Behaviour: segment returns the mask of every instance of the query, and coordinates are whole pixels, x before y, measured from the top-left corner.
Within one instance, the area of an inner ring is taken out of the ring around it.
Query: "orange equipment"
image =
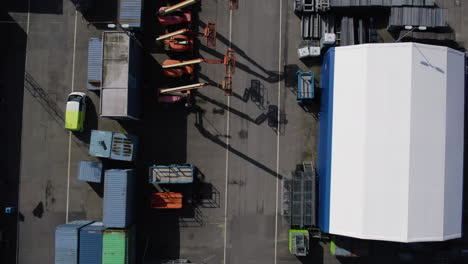
[[[206,46],[211,47],[217,46],[216,45],[216,23],[209,21],[206,27],[205,28],[203,33],[195,32],[188,29],[182,29],[162,35],[156,38],[156,41],[165,41],[175,36],[181,35],[204,36],[206,40]]]
[[[161,7],[159,10],[158,14],[161,15],[166,15],[178,10],[179,9],[184,8],[195,4],[200,0],[184,0],[174,5],[167,7]]]
[[[170,50],[176,52],[189,52],[193,51],[194,45],[194,40],[192,37],[185,35],[177,35],[173,36],[168,39],[164,40],[164,42],[166,50]]]
[[[182,204],[183,196],[181,193],[169,192],[163,192],[161,193],[153,193],[151,199],[151,208],[156,209],[178,209],[182,208]]]
[[[186,23],[190,24],[192,22],[192,18],[191,11],[186,11],[184,12],[180,10],[175,10],[178,12],[175,12],[169,15],[162,15],[158,16],[158,20],[160,24],[165,25],[174,25],[179,24]],[[161,7],[164,8],[166,7]]]
[[[194,73],[194,66],[192,65],[182,65],[179,67],[166,67],[168,66],[177,65],[181,63],[182,63],[182,61],[176,60],[165,60],[163,63],[163,72],[166,77],[175,78],[181,77],[185,75],[189,75],[189,76],[193,77]]]

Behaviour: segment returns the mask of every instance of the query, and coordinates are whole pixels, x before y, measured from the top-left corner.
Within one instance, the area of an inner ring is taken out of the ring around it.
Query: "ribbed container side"
[[[134,215],[134,206],[135,170],[105,170],[104,199],[104,226],[108,228],[125,228],[133,223]]]
[[[137,28],[141,27],[142,2],[142,0],[120,0],[119,11],[119,23],[123,25],[124,24],[128,24],[129,27],[133,28]]]
[[[102,179],[103,165],[101,162],[84,161],[80,161],[78,172],[78,180],[90,182],[93,182],[100,183]]]
[[[88,85],[88,89],[93,90],[98,90],[102,81],[102,64],[103,48],[103,44],[102,39],[98,38],[90,38],[88,48],[88,83],[90,83],[93,85]],[[98,84],[99,86],[94,86]]]
[[[109,158],[111,154],[111,149],[112,139],[113,133],[109,131],[91,130],[91,135],[89,147],[89,155],[92,156],[98,157]]]
[[[104,231],[103,239],[102,252],[102,264],[128,264],[128,247],[129,249],[128,240],[128,234],[126,230],[115,230],[109,229]]]
[[[79,251],[79,264],[102,264],[102,251],[103,233],[105,229],[102,222],[96,222],[84,227],[80,230]]]
[[[89,221],[79,220],[81,221],[74,221],[57,227],[55,233],[55,264],[78,264],[79,237],[79,229],[93,222]]]

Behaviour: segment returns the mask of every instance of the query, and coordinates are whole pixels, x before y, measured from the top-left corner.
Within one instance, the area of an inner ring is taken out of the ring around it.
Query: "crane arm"
[[[162,89],[160,91],[161,94],[168,93],[180,92],[182,91],[196,89],[201,88],[209,84],[207,83],[198,83],[194,84],[182,86],[172,88],[168,88]]]
[[[161,40],[167,39],[174,36],[184,34],[190,31],[189,29],[183,29],[179,30],[169,33],[162,35],[155,39],[158,41],[162,41]]]
[[[187,7],[194,4],[198,2],[200,0],[186,0],[184,1],[183,1],[174,5],[161,10],[159,10],[159,15],[166,15],[175,11],[182,8]]]

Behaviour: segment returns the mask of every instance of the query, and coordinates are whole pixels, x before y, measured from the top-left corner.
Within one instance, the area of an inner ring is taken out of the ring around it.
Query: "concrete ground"
[[[90,128],[137,134],[141,141],[137,162],[129,163],[104,161],[108,168],[136,168],[138,172],[137,258],[140,263],[154,263],[159,259],[187,258],[196,263],[340,263],[355,260],[338,260],[330,254],[327,244],[313,244],[310,256],[303,259],[290,255],[287,246],[288,225],[280,214],[279,185],[303,160],[315,161],[317,140],[317,116],[301,108],[296,102],[295,87],[288,84],[283,66],[292,65],[301,70],[312,69],[318,77],[320,61],[301,61],[297,59],[296,48],[300,38],[299,18],[292,12],[293,1],[279,0],[239,1],[238,9],[229,11],[227,1],[203,0],[196,17],[199,31],[210,21],[217,22],[217,47],[206,47],[203,37],[194,58],[222,59],[227,47],[236,50],[237,66],[233,81],[233,96],[228,97],[219,89],[212,87],[201,88],[195,95],[195,106],[188,110],[181,105],[163,106],[155,101],[155,88],[171,86],[173,82],[162,76],[160,63],[168,56],[154,42],[154,38],[165,31],[155,23],[154,14],[161,4],[156,1],[145,1],[145,33],[136,35],[142,42],[146,55],[144,59],[143,115],[140,121],[119,122],[99,117],[99,95],[86,91],[87,47],[89,37],[99,37],[106,24],[114,20],[115,0],[101,0],[98,10],[107,10],[105,14],[88,13],[85,18],[75,10],[70,1],[44,0],[40,5],[33,1],[10,1],[1,21],[12,21],[0,25],[18,40],[3,42],[2,47],[10,51],[0,65],[0,85],[18,88],[0,93],[8,104],[6,112],[11,121],[12,130],[2,130],[8,139],[8,164],[2,159],[1,168],[11,168],[0,193],[9,204],[18,205],[18,252],[9,251],[8,263],[13,263],[16,254],[18,263],[52,263],[54,259],[54,232],[56,226],[77,219],[102,220],[102,185],[81,182],[75,179],[79,160],[96,160],[88,156]],[[177,212],[150,210],[148,196],[158,188],[146,182],[147,167],[153,164],[168,164],[191,163],[199,169],[195,184],[180,186],[158,186],[163,189],[183,192],[186,198],[184,209]],[[86,132],[70,133],[62,128],[66,96],[73,91],[87,92],[90,99],[87,111]],[[397,263],[398,244],[376,243],[371,246],[376,254],[368,263]],[[198,81],[220,83],[225,74],[224,65],[202,64]],[[15,245],[16,219],[2,217],[0,222]],[[3,192],[19,182],[19,201],[15,189]]]

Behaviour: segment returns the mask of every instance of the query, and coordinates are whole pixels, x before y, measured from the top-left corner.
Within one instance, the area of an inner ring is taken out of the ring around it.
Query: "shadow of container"
[[[25,64],[27,41],[26,33],[23,30],[6,11],[0,8],[0,20],[8,23],[0,23],[0,29],[6,37],[0,43],[0,50],[5,51],[0,54],[0,117],[6,126],[0,129],[0,137],[4,143],[2,154],[0,154],[0,168],[3,172],[0,178],[0,201],[2,201],[2,210],[4,210],[4,206],[18,208],[18,200],[20,169],[22,124],[23,108]],[[2,257],[2,263],[15,263],[16,257],[17,221],[21,220],[19,211],[11,215],[6,214],[2,211],[0,214],[0,233],[2,233],[2,239],[5,246],[0,248],[0,254]]]

